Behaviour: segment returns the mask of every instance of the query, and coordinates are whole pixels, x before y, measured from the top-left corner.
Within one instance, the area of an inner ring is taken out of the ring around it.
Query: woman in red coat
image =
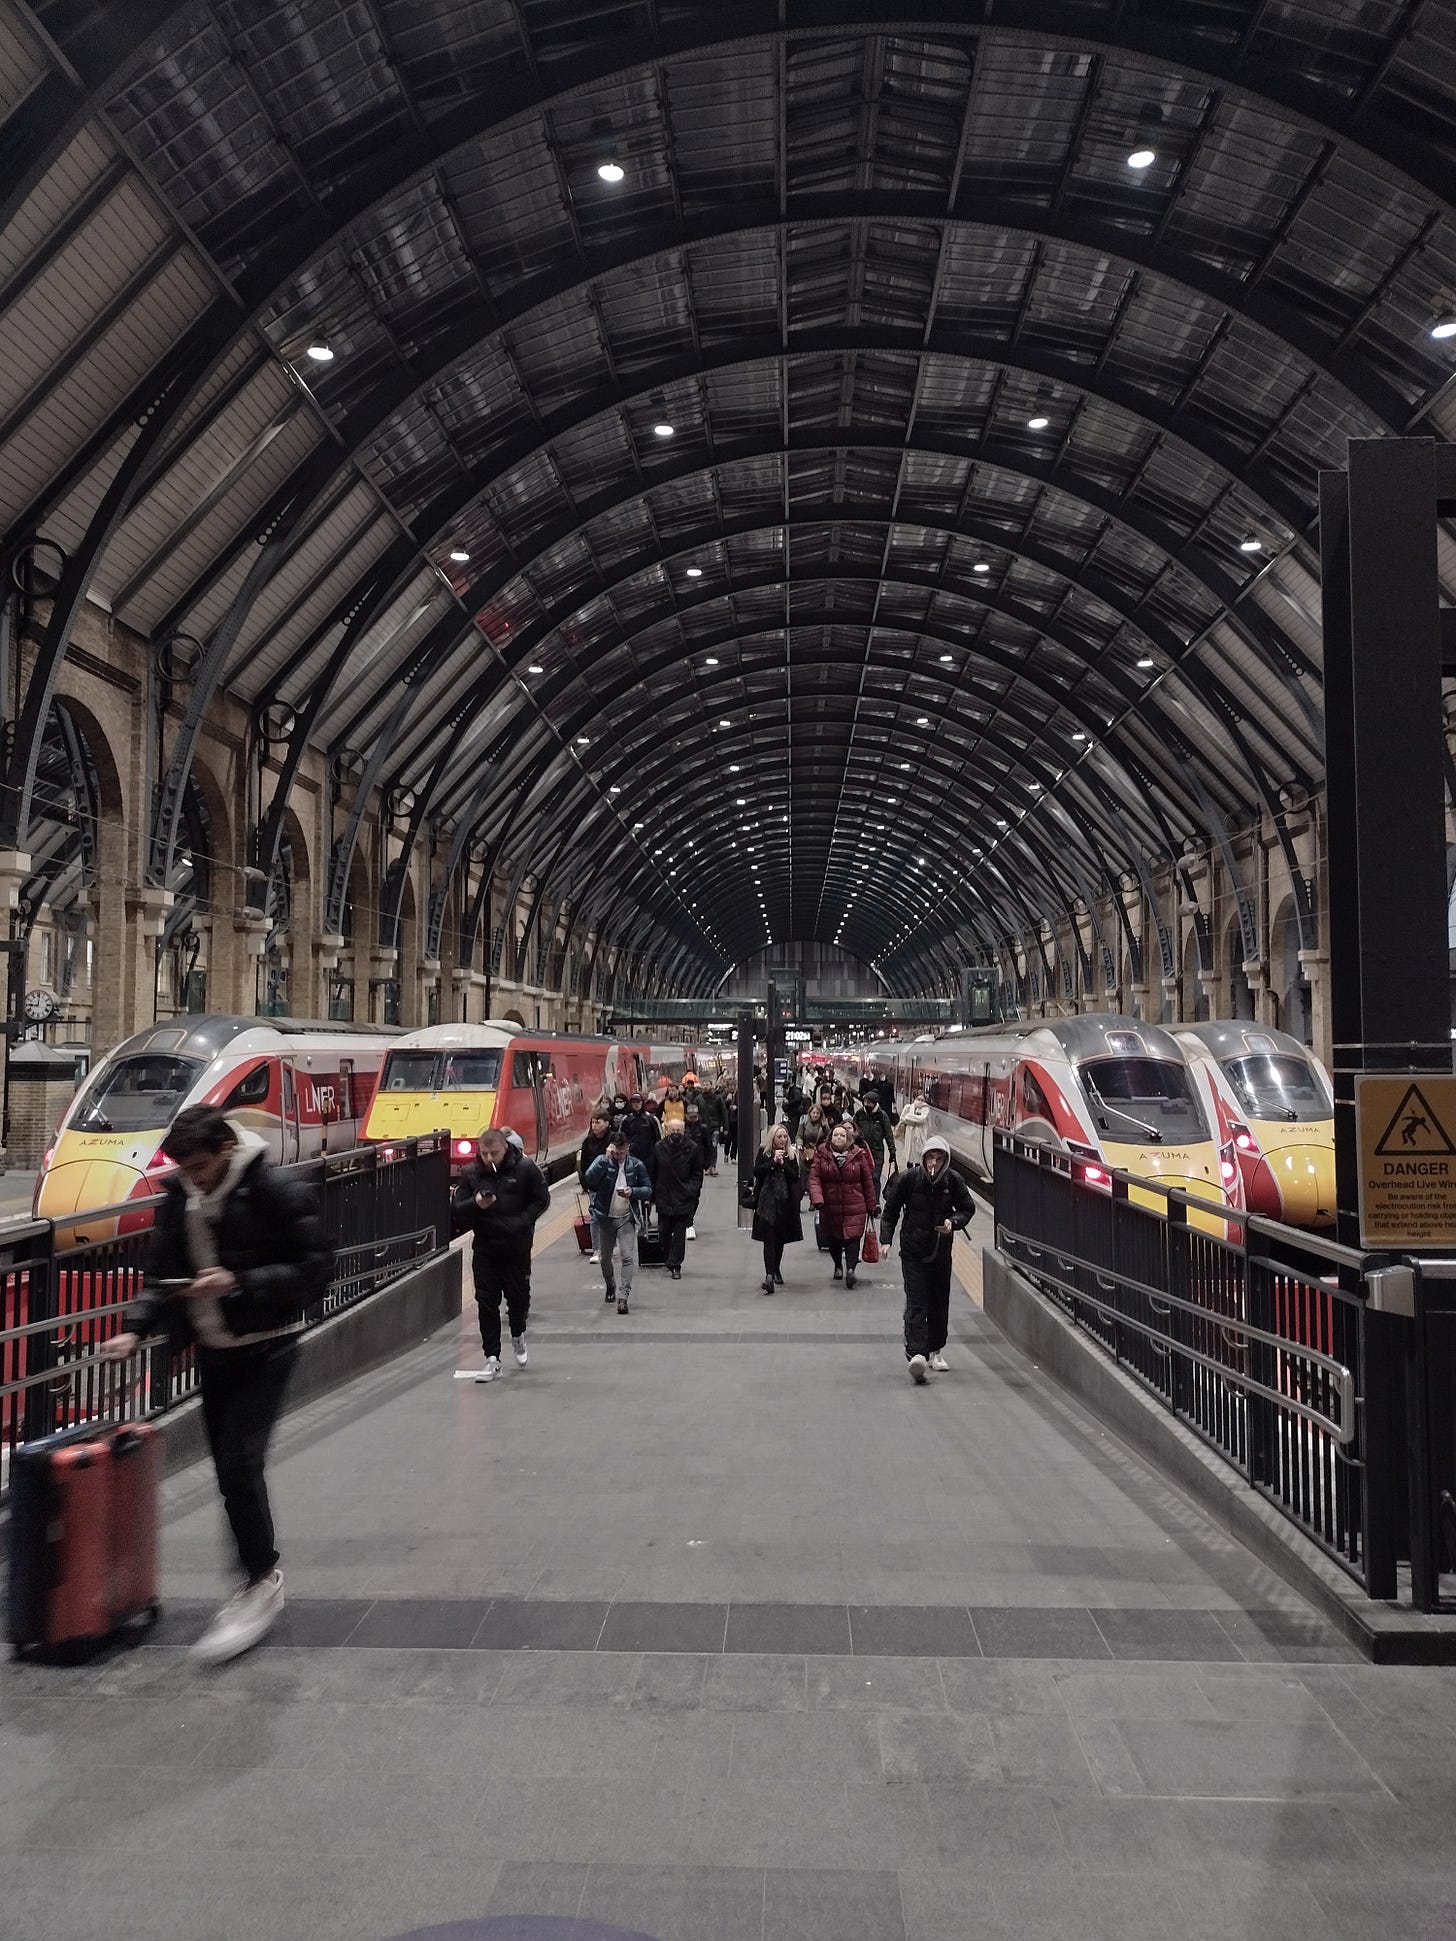
[[[843,1123],[834,1127],[828,1139],[817,1147],[809,1176],[809,1193],[834,1264],[834,1280],[844,1279],[848,1288],[854,1288],[861,1242],[867,1223],[878,1215],[879,1195],[873,1160],[866,1146],[854,1144],[852,1129]]]

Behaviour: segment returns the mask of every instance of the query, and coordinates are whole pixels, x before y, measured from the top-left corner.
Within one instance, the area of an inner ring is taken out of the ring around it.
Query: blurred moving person
[[[109,1359],[124,1360],[136,1351],[141,1338],[165,1324],[172,1352],[197,1344],[203,1425],[245,1583],[212,1620],[193,1651],[205,1663],[221,1663],[245,1652],[266,1634],[284,1607],[284,1591],[265,1475],[266,1454],[293,1367],[306,1306],[327,1291],[333,1263],[313,1194],[269,1165],[261,1138],[211,1105],[182,1110],[162,1141],[161,1150],[178,1168],[165,1180],[152,1231],[142,1296],[126,1310],[126,1328],[102,1349]]]
[[[577,1171],[579,1185],[586,1190],[586,1172],[594,1160],[607,1150],[612,1122],[604,1106],[600,1105],[592,1114],[588,1131],[583,1138],[578,1154]],[[594,1217],[592,1223],[592,1240],[591,1263],[596,1264],[600,1257],[600,1242]]]
[[[688,1137],[683,1123],[675,1123],[652,1152],[648,1167],[664,1250],[664,1263],[673,1281],[680,1280],[687,1234],[702,1189],[702,1157],[699,1142]]]
[[[700,1109],[695,1099],[688,1099],[685,1104],[684,1134],[697,1145],[702,1161],[702,1172],[699,1185],[699,1195],[701,1195],[701,1179],[706,1177],[711,1146],[711,1141],[708,1131],[701,1118]],[[690,1241],[696,1241],[695,1219],[697,1208],[695,1204],[690,1215],[685,1238]]]
[[[810,1171],[809,1190],[833,1264],[833,1279],[854,1288],[862,1238],[868,1222],[877,1214],[879,1206],[878,1180],[868,1147],[853,1143],[851,1126],[842,1122],[832,1128],[829,1138],[818,1146]]]
[[[771,1128],[767,1144],[758,1155],[754,1170],[754,1215],[751,1236],[762,1244],[765,1273],[762,1292],[771,1296],[776,1286],[783,1286],[782,1261],[785,1246],[802,1240],[800,1167],[792,1149],[788,1127],[781,1123]]]
[[[592,1161],[584,1182],[591,1195],[591,1214],[594,1237],[598,1236],[606,1302],[616,1301],[617,1313],[627,1315],[637,1264],[640,1221],[652,1196],[652,1183],[646,1166],[631,1153],[621,1129],[614,1131],[605,1152]]]
[[[949,1145],[944,1139],[934,1135],[926,1140],[920,1163],[905,1170],[890,1183],[885,1200],[879,1238],[886,1247],[892,1244],[897,1223],[904,1217],[900,1249],[904,1292],[904,1351],[912,1378],[919,1385],[927,1380],[927,1367],[945,1373],[949,1366],[942,1353],[947,1343],[953,1236],[972,1219],[976,1206],[968,1188],[951,1167]]]
[[[463,1168],[454,1194],[453,1209],[462,1227],[473,1234],[472,1268],[485,1362],[475,1380],[487,1384],[501,1375],[501,1299],[505,1298],[515,1361],[523,1369],[528,1363],[526,1332],[530,1308],[531,1258],[535,1224],[550,1207],[550,1191],[539,1168],[498,1129],[486,1129],[478,1136],[477,1156]]]
[[[723,1099],[725,1118],[725,1131],[723,1149],[725,1157],[730,1160],[736,1160],[738,1147],[739,1115],[738,1099],[736,1086],[724,1088]]]
[[[615,1123],[619,1124],[634,1157],[646,1164],[661,1135],[661,1128],[655,1115],[647,1108],[642,1095],[634,1094],[631,1098],[628,1111]]]
[[[716,1177],[719,1146],[726,1145],[728,1121],[726,1102],[721,1088],[711,1083],[702,1088],[699,1109],[708,1134],[707,1174]]]

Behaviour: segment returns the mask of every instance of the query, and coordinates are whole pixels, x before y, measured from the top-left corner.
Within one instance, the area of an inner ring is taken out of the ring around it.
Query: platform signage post
[[[739,1010],[737,1021],[737,1070],[738,1132],[737,1165],[739,1220],[741,1226],[751,1222],[751,1212],[745,1219],[745,1189],[752,1180],[757,1151],[759,1101],[755,1083],[755,1021],[751,1009]]]
[[[1361,1246],[1371,1249],[1411,1252],[1456,1249],[1456,1075],[1448,1072],[1392,1076],[1360,1075],[1355,1082],[1359,1156],[1359,1218]]]

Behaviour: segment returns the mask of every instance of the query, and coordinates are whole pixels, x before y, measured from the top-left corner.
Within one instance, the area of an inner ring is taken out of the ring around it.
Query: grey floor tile
[[[882,1771],[880,1742],[874,1719],[856,1713],[822,1712],[812,1714],[792,1712],[747,1713],[733,1721],[731,1775],[736,1782],[779,1785],[801,1779],[811,1782],[879,1781]]]
[[[610,1608],[597,1647],[601,1651],[706,1653],[722,1651],[728,1612],[727,1604],[616,1602]]]
[[[376,1601],[346,1635],[349,1647],[462,1648],[470,1644],[487,1610],[486,1602],[466,1599],[401,1599]]]
[[[844,1658],[817,1656],[807,1660],[808,1703],[812,1710],[900,1711],[930,1715],[943,1714],[948,1707],[937,1664],[933,1659],[860,1657]]]
[[[988,1721],[981,1717],[959,1716],[939,1718],[893,1715],[878,1720],[880,1750],[884,1777],[889,1783],[921,1783],[981,1781],[992,1782],[1002,1778]]]
[[[650,1935],[653,1941],[762,1941],[764,1877],[762,1869],[706,1866],[655,1867],[592,1863],[579,1906],[579,1917]]]
[[[702,1696],[703,1707],[738,1711],[807,1710],[806,1659],[794,1656],[732,1654],[708,1660]]]
[[[950,1864],[921,1864],[901,1870],[900,1882],[906,1941],[1072,1941],[1059,1913],[1040,1920],[1028,1920],[1023,1913],[1003,1915],[998,1909],[985,1867],[972,1860]]]
[[[763,1914],[763,1941],[904,1941],[904,1926],[897,1874],[845,1869],[818,1870],[770,1869],[766,1874]]]
[[[392,1702],[397,1704],[446,1705],[488,1705],[497,1691],[507,1665],[515,1661],[506,1654],[464,1649],[427,1649],[411,1652],[393,1684]]]
[[[1168,1660],[1235,1661],[1243,1655],[1214,1612],[1176,1609],[1096,1609],[1090,1614],[1114,1657],[1139,1661]]]
[[[609,1607],[605,1602],[564,1600],[498,1600],[493,1601],[470,1641],[480,1649],[511,1650],[592,1651],[596,1647]]]
[[[938,1863],[938,1848],[929,1808],[929,1787],[914,1782],[896,1783],[848,1781],[843,1790],[851,1864],[897,1869]]]
[[[729,1610],[725,1650],[732,1653],[787,1654],[848,1654],[852,1648],[847,1607],[835,1605],[734,1602]]]
[[[374,1606],[373,1600],[356,1599],[352,1600],[290,1600],[275,1626],[263,1642],[264,1648],[291,1646],[318,1648],[344,1645]]]
[[[1085,1608],[1002,1608],[977,1606],[970,1613],[982,1651],[986,1657],[1031,1658],[1106,1658],[1113,1654],[1090,1613]]]
[[[677,1654],[658,1655],[642,1653],[631,1699],[633,1708],[668,1710],[696,1710],[702,1706],[705,1681],[709,1663],[708,1655]]]
[[[1027,1713],[1063,1717],[1067,1710],[1058,1685],[1060,1662],[1036,1663],[1005,1659],[988,1659],[976,1662],[943,1660],[939,1666],[941,1685],[950,1710],[991,1715]]]
[[[637,1658],[628,1654],[600,1654],[581,1651],[544,1650],[502,1653],[503,1666],[492,1704],[497,1708],[512,1706],[605,1707],[625,1709],[631,1705],[640,1669]]]
[[[1217,1715],[1208,1690],[1193,1667],[1183,1672],[1139,1665],[1121,1666],[1117,1672],[1094,1669],[1058,1672],[1056,1686],[1066,1709],[1076,1718],[1140,1718],[1178,1720],[1212,1719]]]
[[[1087,1720],[1080,1727],[1081,1739],[1100,1785],[1108,1793],[1140,1793],[1182,1797],[1266,1798],[1274,1801],[1315,1797],[1385,1797],[1385,1791],[1369,1766],[1334,1728],[1303,1724],[1126,1718]]]
[[[979,1859],[989,1872],[1065,1868],[1070,1862],[1053,1807],[1053,1795],[1037,1787],[1010,1788],[994,1784],[941,1784],[926,1788],[939,1859],[947,1863]]]
[[[988,1720],[996,1767],[1002,1780],[1009,1785],[1034,1785],[1058,1789],[1093,1788],[1096,1784],[1075,1725],[1069,1719],[1013,1713]]]
[[[502,1866],[484,1912],[492,1919],[513,1915],[533,1915],[574,1919],[580,1905],[589,1870],[588,1865],[553,1862],[524,1862],[507,1860]]]
[[[981,1651],[976,1632],[965,1606],[850,1606],[850,1621],[854,1654],[887,1657],[980,1657]]]

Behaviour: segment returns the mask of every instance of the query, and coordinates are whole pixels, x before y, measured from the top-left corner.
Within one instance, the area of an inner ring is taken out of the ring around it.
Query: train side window
[[[239,1107],[260,1104],[266,1100],[270,1083],[270,1069],[266,1062],[255,1067],[239,1081],[225,1099],[221,1109],[225,1112]]]
[[[534,1082],[531,1064],[531,1053],[524,1051],[518,1051],[513,1054],[512,1065],[512,1083],[514,1087],[531,1088]]]
[[[551,1057],[549,1053],[542,1052],[537,1054],[539,1075],[544,1079],[553,1076],[553,1067]]]
[[[1042,1088],[1031,1070],[1024,1070],[1022,1077],[1022,1095],[1023,1117],[1052,1121],[1052,1114],[1049,1102]]]

